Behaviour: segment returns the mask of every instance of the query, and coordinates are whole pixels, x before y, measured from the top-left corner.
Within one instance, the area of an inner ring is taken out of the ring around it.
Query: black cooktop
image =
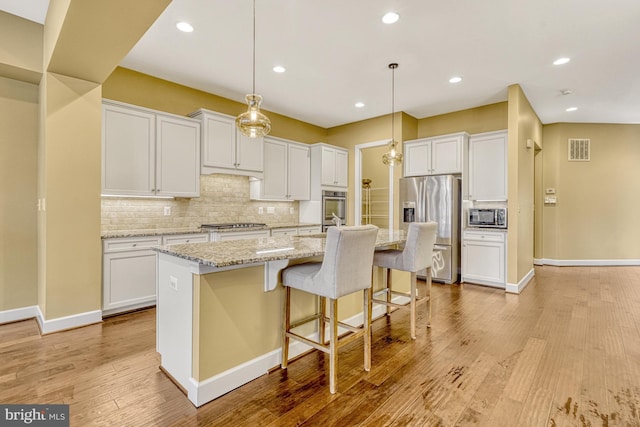
[[[223,223],[219,224],[202,224],[201,227],[202,228],[217,230],[236,229],[261,228],[265,228],[268,226],[263,223]]]

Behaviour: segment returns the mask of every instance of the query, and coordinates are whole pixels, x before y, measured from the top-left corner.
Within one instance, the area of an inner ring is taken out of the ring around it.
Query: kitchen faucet
[[[336,214],[332,212],[332,216],[333,216],[332,222],[339,228],[341,224],[341,220]]]

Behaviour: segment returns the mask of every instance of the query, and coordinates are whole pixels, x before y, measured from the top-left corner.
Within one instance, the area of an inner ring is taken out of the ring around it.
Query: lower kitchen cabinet
[[[156,304],[156,267],[157,253],[150,248],[154,246],[176,244],[206,242],[210,240],[207,232],[197,234],[179,234],[160,236],[104,239],[103,244],[103,289],[102,310],[103,316],[107,316],[136,309],[152,306]]]
[[[224,232],[216,231],[210,233],[210,240],[215,242],[220,241],[237,240],[258,238],[265,237],[270,237],[270,230],[266,229],[267,230],[260,230],[232,232]]]
[[[476,283],[505,289],[506,286],[506,244],[505,239],[506,233],[501,231],[464,231],[463,235],[462,250],[462,282]]]
[[[149,248],[161,245],[161,236],[156,237],[104,239],[103,244],[103,294],[102,309],[103,315],[110,315],[134,309],[155,305],[156,299],[156,252]]]
[[[314,234],[322,232],[320,226],[302,226],[300,227],[295,227],[279,228],[271,229],[271,237],[278,236],[295,235]]]

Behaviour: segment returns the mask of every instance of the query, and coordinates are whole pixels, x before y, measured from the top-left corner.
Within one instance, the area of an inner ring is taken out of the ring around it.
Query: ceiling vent
[[[590,161],[590,139],[568,139],[568,161]]]

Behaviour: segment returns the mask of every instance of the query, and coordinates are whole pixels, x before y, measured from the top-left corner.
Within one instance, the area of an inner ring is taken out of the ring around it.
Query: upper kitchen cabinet
[[[498,131],[472,135],[469,139],[468,188],[468,199],[478,201],[507,201],[507,131]]]
[[[242,134],[236,127],[234,117],[204,109],[200,109],[189,116],[200,120],[202,124],[202,174],[221,173],[250,176],[263,178],[263,138],[250,138]]]
[[[348,184],[348,150],[338,147],[323,143],[311,144],[311,200],[315,200],[320,201],[323,189],[339,191],[346,191]]]
[[[199,197],[200,126],[199,121],[104,99],[103,104],[102,139],[102,194],[107,195],[190,197]]]
[[[443,174],[453,174],[462,173],[462,153],[469,135],[463,132],[435,137],[425,138],[404,142],[404,177]]]
[[[264,179],[250,181],[250,194],[252,199],[292,200],[309,200],[310,194],[310,149],[307,145],[272,137],[264,137]]]

